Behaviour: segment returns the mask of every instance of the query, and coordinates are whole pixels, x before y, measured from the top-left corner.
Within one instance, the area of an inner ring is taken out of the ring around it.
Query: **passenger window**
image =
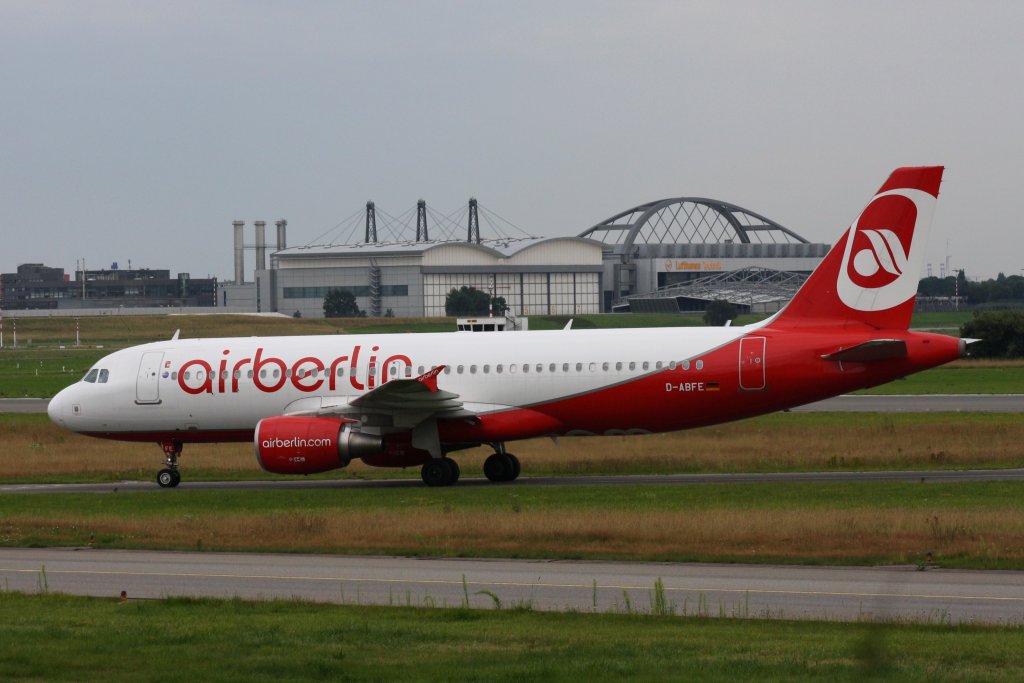
[[[649,370],[649,361],[644,361],[642,364],[642,370],[646,371]]]
[[[669,364],[669,368],[670,370],[674,370],[676,367],[676,362],[674,361],[670,361]]]
[[[247,373],[247,377],[248,379],[252,379],[254,376],[254,374],[253,370],[249,369]]]
[[[621,362],[617,362],[615,366],[615,370],[617,371],[621,371],[623,366],[623,363]]]
[[[530,370],[530,366],[527,364],[523,364],[522,368],[524,373],[528,373]]]
[[[597,367],[597,363],[591,362],[588,367],[589,371],[592,372],[596,372]]]
[[[483,364],[483,373],[485,374],[489,374],[490,370],[490,366],[489,364],[485,364],[484,366]]]
[[[389,368],[389,374],[392,376],[396,376],[397,372],[397,368],[393,365]]]
[[[684,360],[681,364],[683,370],[689,370],[690,368],[690,363],[688,360]]]
[[[518,366],[514,364],[510,364],[509,366],[509,370],[510,374],[515,374]]]
[[[550,372],[554,373],[556,370],[556,365],[555,363],[551,363],[550,365],[549,363],[549,372]]]
[[[569,372],[570,367],[570,363],[563,363],[562,367],[562,371],[567,373],[568,372]]]
[[[609,370],[609,366],[610,367],[608,362],[604,362],[602,365],[602,369],[605,373],[606,372]]]
[[[173,371],[171,374],[171,379],[173,380],[177,380],[177,375],[178,375],[177,371]]]
[[[477,366],[472,364],[469,368],[469,372],[472,374],[476,374],[477,372]]]
[[[541,373],[543,370],[543,365],[539,363],[538,363],[535,368],[535,369],[537,373]]]
[[[655,367],[655,368],[659,370],[661,369],[663,365],[662,361],[657,361]]]
[[[109,371],[105,369],[101,369],[99,372],[98,383],[107,383],[109,376]]]
[[[462,365],[458,365],[457,368],[457,373],[459,374],[463,374],[464,370],[464,366]]]
[[[344,368],[340,367],[338,367],[336,371],[336,373],[337,377],[341,377],[344,376]],[[261,375],[262,377],[262,373],[261,371]]]
[[[697,360],[696,363],[696,369],[698,370],[702,370],[704,366],[703,360]]]
[[[275,368],[272,372],[272,377],[275,379],[279,377],[280,375],[280,370]]]
[[[444,374],[448,375],[449,374],[451,373],[451,367],[449,366],[445,366],[444,369]]]
[[[636,362],[630,362],[628,367],[630,371],[635,371],[636,367]]]
[[[425,370],[424,366],[419,366],[418,369],[418,374],[421,375],[425,374]]]
[[[502,364],[498,364],[495,369],[497,374],[501,374],[503,371],[503,366]]]
[[[187,381],[188,380],[190,379],[190,373],[189,371],[185,371],[183,374],[183,379]]]

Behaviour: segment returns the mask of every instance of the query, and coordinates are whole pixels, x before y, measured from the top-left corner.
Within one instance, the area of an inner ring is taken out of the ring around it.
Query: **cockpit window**
[[[99,371],[98,382],[101,383],[107,383],[109,376],[109,371],[106,369],[102,369]]]
[[[98,369],[94,368],[89,371],[83,379],[83,381],[91,383],[95,383],[99,372]]]

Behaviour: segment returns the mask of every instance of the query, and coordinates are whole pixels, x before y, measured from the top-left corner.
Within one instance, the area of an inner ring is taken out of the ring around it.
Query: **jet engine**
[[[257,460],[265,471],[281,474],[311,474],[347,466],[353,458],[361,458],[380,453],[384,449],[383,437],[362,433],[353,426],[353,421],[339,418],[282,416],[262,419],[255,429],[255,448]]]

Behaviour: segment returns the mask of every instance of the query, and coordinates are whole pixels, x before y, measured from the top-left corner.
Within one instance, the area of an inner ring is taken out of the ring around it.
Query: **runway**
[[[844,395],[794,408],[792,412],[1024,412],[1024,394],[933,394],[929,395]],[[48,399],[23,398],[19,399],[0,399],[0,413],[45,413]]]
[[[455,485],[459,487],[511,487],[605,485],[687,485],[710,484],[869,482],[955,483],[981,481],[1024,481],[1024,468],[1011,469],[961,470],[796,472],[782,473],[734,473],[592,476],[523,477],[511,483],[495,484],[482,477],[464,477]],[[422,488],[425,484],[417,477],[394,479],[282,479],[243,481],[188,481],[187,477],[177,489],[162,489],[153,481],[132,481],[97,483],[51,484],[0,484],[0,494],[114,493],[148,492],[172,495],[177,491],[276,490]]]
[[[35,414],[46,413],[49,399],[43,398],[20,398],[14,399],[6,398],[0,400],[0,413]]]
[[[499,559],[423,559],[305,555],[129,551],[80,549],[0,549],[0,577],[6,589],[33,593],[43,588],[55,592],[115,598],[124,590],[130,600],[180,596],[258,599],[282,598],[345,604],[440,606],[494,609],[498,600],[503,607],[527,606],[539,610],[597,612],[654,611],[656,580],[663,582],[665,605],[678,615],[845,620],[910,620],[957,623],[1024,623],[1024,572],[930,569],[923,571],[911,566],[873,568],[511,560]]]
[[[1024,394],[938,394],[916,395],[863,395],[851,394],[832,398],[791,409],[792,412],[881,412],[896,413],[919,412],[987,412],[1010,413],[1024,412]]]

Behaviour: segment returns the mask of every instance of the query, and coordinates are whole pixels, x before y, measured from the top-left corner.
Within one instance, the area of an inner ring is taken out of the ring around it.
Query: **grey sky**
[[[118,263],[231,278],[233,219],[289,220],[289,244],[304,244],[373,200],[392,215],[405,212],[421,197],[442,214],[457,210],[470,196],[533,235],[570,235],[635,204],[667,196],[692,195],[722,198],[768,216],[814,241],[833,242],[895,166],[941,163],[947,167],[929,252],[936,274],[948,241],[952,264],[977,277],[1019,273],[1024,266],[1017,203],[1024,187],[1021,72],[1024,68],[1024,3],[1014,2],[395,2],[0,1],[0,272],[12,272],[20,262],[41,262],[73,270],[79,257],[95,268]]]

